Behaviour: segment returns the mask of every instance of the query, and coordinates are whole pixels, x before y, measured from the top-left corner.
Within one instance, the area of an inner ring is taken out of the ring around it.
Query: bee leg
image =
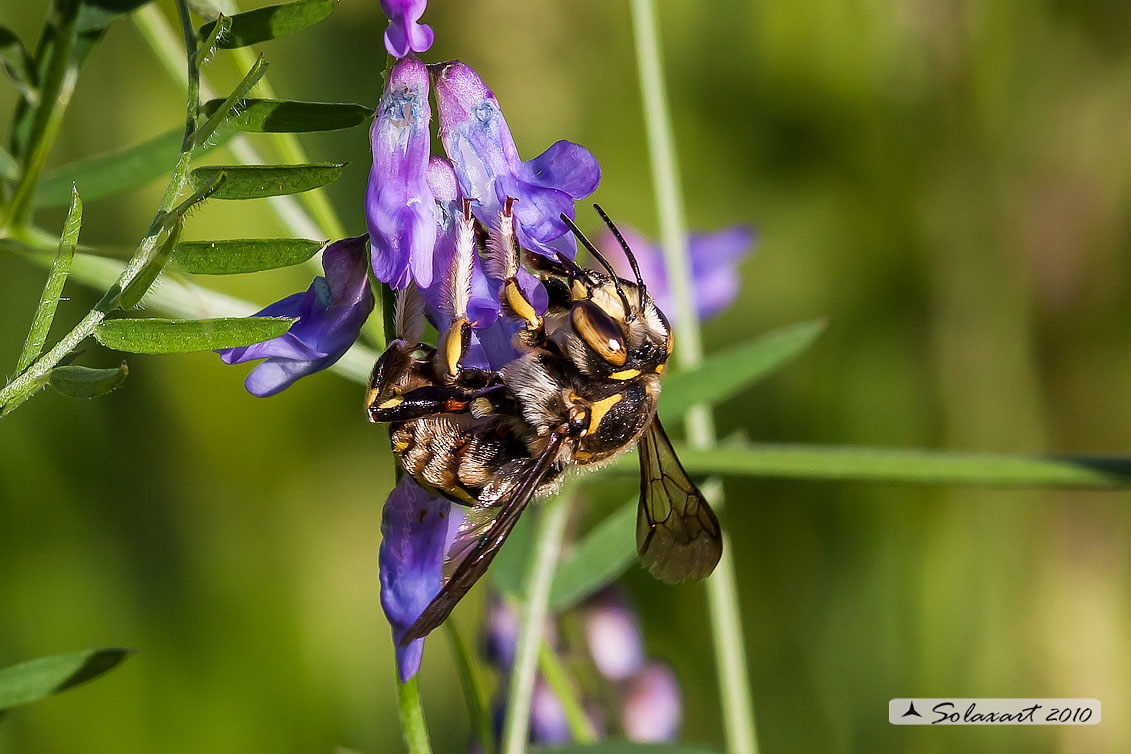
[[[498,232],[489,239],[488,248],[489,268],[494,275],[503,281],[500,298],[504,313],[511,319],[524,322],[526,326],[520,337],[524,343],[534,346],[540,345],[545,339],[543,319],[520,287],[517,277],[520,266],[520,249],[515,231],[513,210],[514,198],[509,196],[499,213]]]
[[[500,408],[504,399],[500,385],[472,391],[446,386],[423,386],[398,395],[393,395],[382,401],[371,404],[368,409],[371,422],[407,421],[441,414],[468,413],[483,415],[493,413]]]

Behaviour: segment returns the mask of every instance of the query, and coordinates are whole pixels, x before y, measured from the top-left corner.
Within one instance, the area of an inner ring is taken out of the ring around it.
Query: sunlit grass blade
[[[70,270],[81,226],[83,203],[76,191],[72,190],[71,204],[64,225],[57,254],[40,298],[27,339],[19,357],[15,373],[18,375],[25,371],[41,354],[54,318],[60,297]]]
[[[659,409],[665,422],[674,423],[692,406],[698,404],[715,405],[737,396],[757,382],[771,374],[807,350],[825,328],[825,321],[819,320],[792,325],[711,354],[708,358],[693,368],[674,373],[664,379]]]
[[[265,75],[268,64],[260,55],[245,76],[226,98],[220,101],[207,116],[205,122],[200,124],[191,137],[192,143],[196,146],[206,143],[229,116],[237,104],[248,95],[257,82]]]
[[[123,384],[128,374],[128,367],[124,361],[118,368],[103,369],[80,366],[59,366],[51,371],[48,382],[51,387],[68,397],[89,399],[103,396],[113,391]]]
[[[272,238],[268,239],[241,239],[183,242],[178,244],[171,260],[182,271],[198,274],[221,275],[247,273],[290,266],[304,262],[313,257],[323,247],[323,242],[305,239]]]
[[[112,669],[130,654],[131,650],[113,648],[81,651],[38,658],[5,668],[0,670],[0,710],[37,701],[93,679]]]
[[[638,500],[634,497],[597,524],[567,552],[555,573],[551,589],[549,606],[553,612],[571,607],[623,574],[635,560],[635,528]]]
[[[211,195],[215,199],[241,200],[299,193],[323,186],[337,179],[345,166],[340,162],[302,165],[244,166],[239,165],[211,166],[194,169],[191,174],[191,182],[197,187],[210,185],[222,171],[228,176],[222,187]]]
[[[113,152],[95,156],[66,164],[45,172],[33,195],[34,206],[41,207],[67,206],[72,183],[76,184],[88,202],[112,196],[141,187],[169,173],[170,166],[176,159],[184,137],[184,127],[178,127],[142,143]],[[202,154],[225,143],[233,134],[221,128],[209,141],[199,146],[196,153]]]
[[[270,6],[230,16],[231,25],[227,34],[221,35],[218,41],[218,48],[233,49],[266,41],[299,31],[324,19],[332,12],[337,0],[298,0],[294,2]],[[199,36],[204,39],[209,36],[215,21],[200,27]]]
[[[273,339],[286,332],[295,320],[289,318],[250,317],[197,320],[144,319],[126,319],[106,320],[95,329],[95,337],[104,346],[120,351],[136,353],[177,353],[212,350],[244,346]]]
[[[229,114],[224,124],[227,129],[250,132],[287,133],[329,131],[348,129],[366,122],[373,114],[373,110],[362,105],[347,103],[306,102],[274,99],[245,99],[240,105],[237,112]],[[202,105],[202,113],[209,117],[220,108],[225,100],[213,99]]]

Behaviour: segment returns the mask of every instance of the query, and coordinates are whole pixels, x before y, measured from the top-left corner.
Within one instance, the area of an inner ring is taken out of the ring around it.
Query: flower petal
[[[423,63],[412,56],[397,62],[392,69],[378,108],[378,114],[371,131],[372,165],[366,197],[366,215],[373,253],[373,269],[378,279],[398,289],[406,287],[410,279],[409,270],[422,287],[431,284],[432,268],[430,262],[436,237],[436,222],[433,206],[433,197],[427,183],[430,143],[428,124],[431,112],[428,102],[428,72]]]
[[[416,639],[407,647],[400,647],[400,640],[441,588],[443,580],[442,564],[448,545],[450,501],[427,492],[406,474],[389,495],[382,513],[382,541],[379,553],[379,561],[382,607],[391,626],[400,679],[404,683],[418,671],[424,639]]]
[[[416,24],[426,8],[427,0],[381,0],[382,10],[391,21],[384,35],[385,46],[388,52],[396,58],[403,58],[411,52],[423,52],[430,48],[433,42],[433,31],[429,26]]]
[[[591,152],[581,145],[565,140],[560,140],[552,145],[540,155],[525,163],[530,175],[530,180],[544,186],[550,186],[564,192],[574,199],[579,200],[593,193],[597,187],[601,176],[600,165]]]

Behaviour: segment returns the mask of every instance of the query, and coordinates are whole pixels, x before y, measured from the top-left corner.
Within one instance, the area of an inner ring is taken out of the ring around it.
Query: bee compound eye
[[[626,363],[627,355],[623,331],[616,321],[597,305],[591,301],[582,301],[574,304],[571,313],[571,322],[574,330],[584,341],[591,348],[606,362],[615,366],[622,366]]]

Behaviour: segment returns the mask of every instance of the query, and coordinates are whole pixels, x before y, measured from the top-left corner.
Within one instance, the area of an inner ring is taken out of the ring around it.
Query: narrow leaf
[[[87,201],[104,198],[141,187],[167,174],[176,160],[184,137],[184,128],[176,128],[142,143],[115,152],[99,155],[63,165],[45,173],[35,190],[32,202],[38,207],[65,206],[69,200],[71,183],[77,184]],[[203,153],[225,143],[234,134],[221,130],[197,149]]]
[[[81,5],[78,23],[80,31],[88,32],[103,30],[118,16],[131,12],[152,0],[81,0]]]
[[[61,237],[58,252],[37,306],[32,325],[17,363],[16,374],[22,373],[40,356],[56,312],[59,300],[70,270],[81,226],[83,204],[77,192],[72,188],[72,199]]]
[[[826,326],[822,320],[801,323],[774,331],[713,354],[698,367],[686,371],[674,373],[664,379],[660,407],[665,422],[673,423],[695,404],[715,405],[738,395],[808,349]]]
[[[338,179],[345,164],[333,163],[301,165],[249,166],[234,165],[201,167],[191,171],[192,184],[197,187],[207,186],[215,181],[222,171],[228,177],[223,185],[213,194],[213,198],[237,200],[259,198],[304,192],[327,184]]]
[[[195,56],[198,67],[208,60],[217,47],[218,40],[229,32],[230,26],[230,17],[223,14],[219,14],[215,22],[211,23],[209,34],[205,37],[200,38]]]
[[[550,595],[550,609],[556,611],[571,607],[623,574],[635,560],[635,525],[638,500],[635,498],[614,511],[577,542],[564,558],[555,573]]]
[[[35,88],[35,71],[31,60],[22,42],[17,35],[5,26],[0,25],[0,63],[25,99],[34,99],[36,95]]]
[[[105,321],[95,329],[95,338],[106,347],[121,351],[137,353],[177,353],[239,347],[270,340],[285,333],[295,320],[288,318],[250,317],[246,318],[225,318],[200,320],[140,319],[119,319]]]
[[[1095,456],[1028,456],[846,446],[796,445],[746,443],[729,443],[707,450],[677,447],[679,458],[689,473],[812,479],[829,479],[936,484],[962,484],[1019,487],[1055,487],[1089,489],[1111,489],[1131,486],[1131,458]],[[617,467],[626,471],[635,468],[635,458]]]
[[[72,398],[97,398],[112,392],[124,382],[128,374],[128,367],[124,361],[119,368],[103,369],[80,366],[58,366],[51,371],[48,384],[57,391]]]
[[[149,260],[141,268],[122,293],[116,305],[123,309],[132,309],[138,305],[162,271],[173,252],[179,240],[183,227],[183,217],[178,216],[173,227],[164,241],[157,249]]]
[[[98,677],[118,665],[132,651],[125,649],[100,649],[75,652],[34,659],[0,670],[0,710],[36,701]]]
[[[279,238],[275,239],[243,239],[185,242],[179,243],[171,260],[183,271],[199,274],[229,274],[246,273],[289,266],[301,263],[313,257],[322,246],[322,242],[312,240]]]
[[[192,135],[192,144],[197,145],[204,144],[228,117],[237,103],[248,95],[252,89],[264,75],[268,64],[260,56],[246,75],[227,97],[219,102],[212,112]]]
[[[0,179],[14,181],[19,178],[21,171],[17,161],[4,149],[0,146]]]
[[[218,47],[226,49],[233,49],[266,41],[299,31],[329,16],[337,0],[298,0],[294,2],[266,7],[230,16],[231,26],[227,34],[220,37]],[[198,35],[204,39],[211,33],[214,21],[202,26]]]
[[[225,128],[248,132],[310,132],[340,130],[354,127],[363,123],[374,114],[372,109],[357,104],[309,102],[269,99],[245,99],[236,112],[229,114],[224,124]],[[204,114],[210,116],[223,106],[224,100],[214,99],[205,103],[201,109]]]

